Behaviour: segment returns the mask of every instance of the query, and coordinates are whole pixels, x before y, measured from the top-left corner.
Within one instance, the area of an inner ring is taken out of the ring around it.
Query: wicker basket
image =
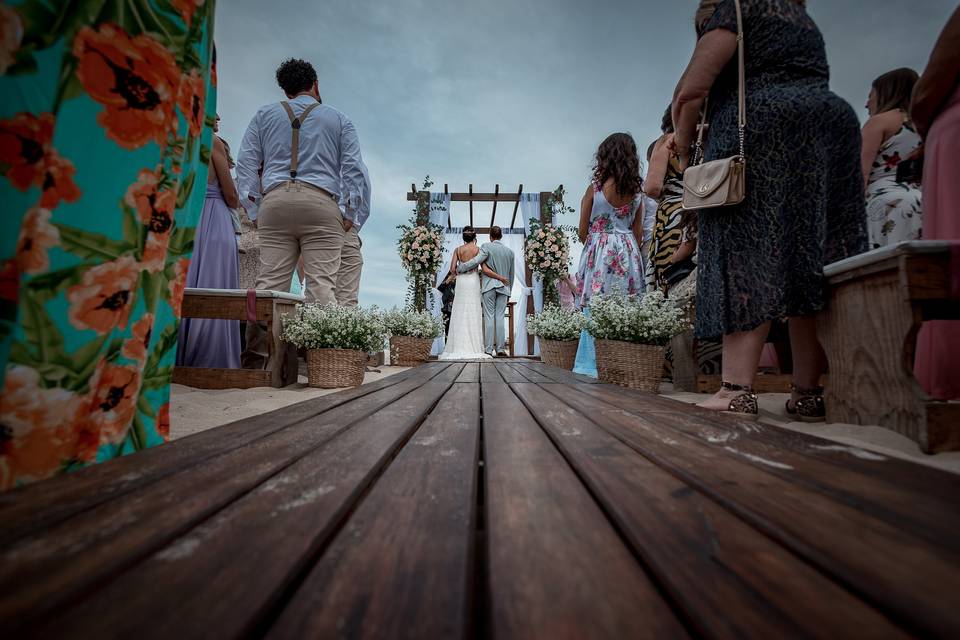
[[[542,339],[539,339],[541,358],[544,363],[567,370],[572,370],[576,360],[576,356],[579,344],[579,340],[566,341]]]
[[[390,341],[390,365],[395,366],[401,366],[412,367],[420,365],[429,360],[434,340],[430,338],[421,338],[406,336],[391,336]]]
[[[308,386],[328,389],[360,386],[363,382],[368,354],[364,351],[341,349],[313,349],[307,351]]]
[[[598,376],[601,381],[639,390],[658,393],[663,371],[665,348],[661,346],[655,346],[631,343],[620,341],[595,339]]]

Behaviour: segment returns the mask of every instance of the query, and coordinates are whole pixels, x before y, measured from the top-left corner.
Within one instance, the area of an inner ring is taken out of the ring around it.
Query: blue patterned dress
[[[640,250],[632,229],[637,215],[643,215],[644,207],[643,194],[637,194],[631,203],[618,208],[608,202],[599,185],[594,184],[594,195],[587,239],[581,257],[577,278],[577,303],[589,315],[589,303],[592,296],[600,294],[607,295],[618,292],[627,296],[644,292],[645,284]],[[585,330],[581,335],[574,372],[597,378],[594,343],[592,338]]]

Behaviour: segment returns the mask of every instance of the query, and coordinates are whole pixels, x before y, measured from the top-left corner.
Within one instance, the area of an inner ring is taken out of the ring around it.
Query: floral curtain
[[[80,0],[71,3],[25,0],[0,6],[0,192],[5,230],[0,245],[0,467],[0,489],[15,486],[162,443],[169,428],[169,390],[183,290],[198,217],[203,203],[215,107],[213,35],[214,0]]]

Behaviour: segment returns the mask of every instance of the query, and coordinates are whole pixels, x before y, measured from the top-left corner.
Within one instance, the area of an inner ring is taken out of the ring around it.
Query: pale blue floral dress
[[[638,194],[631,203],[619,208],[613,207],[606,199],[599,185],[594,184],[594,195],[587,239],[581,257],[577,278],[577,302],[588,316],[590,297],[599,294],[609,295],[618,292],[625,295],[641,294],[645,287],[641,253],[632,229],[637,213],[643,214],[644,208],[643,194]],[[573,372],[597,378],[595,349],[592,336],[583,330]]]

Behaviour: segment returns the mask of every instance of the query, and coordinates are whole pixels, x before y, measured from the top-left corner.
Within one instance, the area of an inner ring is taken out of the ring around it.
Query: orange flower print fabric
[[[51,27],[30,24],[40,14],[17,6],[0,6],[0,80],[5,98],[0,103],[0,199],[17,232],[0,239],[0,491],[164,443],[170,432],[169,388],[176,348],[179,319],[196,224],[203,202],[215,109],[212,32],[214,0],[126,0],[127,11],[113,13],[112,21],[90,23],[71,13]]]

